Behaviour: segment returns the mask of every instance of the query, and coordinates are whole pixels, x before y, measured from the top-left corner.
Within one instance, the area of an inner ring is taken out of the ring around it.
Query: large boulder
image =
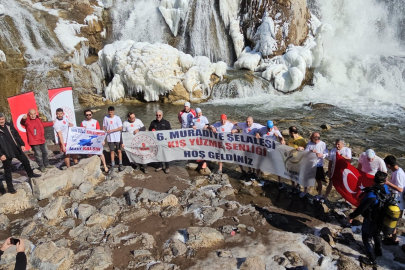
[[[45,173],[39,178],[33,178],[31,183],[34,197],[39,200],[42,200],[46,198],[50,198],[54,193],[70,185],[70,184],[76,187],[80,186],[83,182],[89,181],[93,183],[98,181],[102,173],[100,169],[100,158],[97,156],[92,156],[92,157],[81,160],[79,164],[71,167],[66,170],[62,171],[56,168],[52,169]]]
[[[0,197],[0,214],[14,214],[25,210],[34,206],[32,199],[27,192],[23,189],[18,189],[16,194],[13,194],[7,193],[1,196]]]
[[[64,210],[64,197],[60,196],[61,197],[58,197],[47,205],[43,210],[43,214],[46,219],[50,221],[62,218],[66,216],[66,214]]]
[[[249,270],[253,269],[258,270],[266,270],[266,266],[262,259],[260,257],[256,256],[254,257],[249,257],[241,264],[240,269],[241,270]]]
[[[84,222],[93,214],[98,210],[93,206],[88,204],[80,204],[78,207],[78,218],[82,220]]]
[[[57,269],[69,269],[73,261],[73,251],[67,248],[57,247],[54,242],[46,242],[38,245],[30,255],[30,262],[32,266],[36,269],[56,270]]]
[[[68,181],[72,176],[72,171],[68,170],[62,171],[56,168],[51,169],[45,173],[43,173],[41,177],[37,178],[32,178],[31,183],[32,185],[33,195],[36,199],[41,200],[49,198],[56,192],[66,187]]]
[[[208,227],[190,227],[186,229],[189,236],[188,238],[187,245],[188,245],[195,249],[214,247],[224,242],[224,238],[220,232],[219,232],[215,229]]]
[[[91,181],[97,181],[100,177],[102,174],[102,172],[100,168],[101,161],[99,157],[95,155],[91,157],[84,159],[81,160],[78,165],[73,166],[67,169],[72,172],[72,177],[70,178],[70,182],[71,182],[73,186],[77,187],[88,180]]]
[[[175,206],[179,204],[178,198],[175,195],[166,193],[162,193],[151,190],[144,188],[136,187],[138,188],[133,188],[128,191],[125,196],[126,196],[127,203],[130,205],[134,205],[139,202],[156,202],[162,205],[162,207],[169,206]]]

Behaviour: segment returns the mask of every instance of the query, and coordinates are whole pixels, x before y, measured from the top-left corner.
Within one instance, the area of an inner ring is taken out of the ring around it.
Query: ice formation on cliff
[[[114,77],[112,86],[108,88],[108,97],[116,99],[124,97],[124,93],[119,85],[120,82],[127,89],[129,94],[136,92],[143,92],[145,101],[157,101],[159,96],[171,91],[180,82],[190,94],[190,99],[193,98],[193,92],[197,90],[201,90],[203,99],[209,97],[211,93],[210,80],[211,75],[214,74],[222,78],[226,71],[227,67],[225,62],[211,63],[208,57],[201,56],[193,57],[178,50],[166,44],[156,43],[152,44],[144,42],[136,42],[128,40],[126,41],[117,41],[112,44],[107,45],[99,53],[99,62],[104,72],[105,76]],[[117,76],[121,79],[118,82]]]

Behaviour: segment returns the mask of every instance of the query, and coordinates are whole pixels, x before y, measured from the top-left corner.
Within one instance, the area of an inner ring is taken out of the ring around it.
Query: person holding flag
[[[261,128],[256,134],[256,138],[262,138],[280,142],[283,145],[285,145],[285,141],[282,135],[278,129],[274,125],[273,121],[269,120],[268,120],[266,126]],[[281,183],[281,177],[279,176],[278,175],[279,189],[283,189],[285,185],[282,181]],[[259,178],[261,173],[260,169],[256,169],[256,173],[258,179]]]
[[[71,127],[74,125],[71,123],[69,123],[68,119],[64,116],[64,112],[62,108],[58,108],[56,111],[56,118],[54,122],[53,127],[55,131],[57,134],[60,146],[61,151],[65,154],[64,160],[67,167],[70,167],[70,159],[71,155],[70,154],[66,154],[66,147],[68,136],[69,127]],[[76,155],[72,155],[74,165],[78,164],[77,156]]]
[[[34,152],[35,159],[38,165],[41,172],[45,172],[46,168],[54,168],[54,166],[49,164],[48,151],[45,138],[45,132],[44,127],[52,127],[54,122],[44,122],[38,117],[36,109],[28,109],[28,118],[26,114],[21,118],[20,124],[26,129],[27,141],[29,145],[30,145]]]
[[[81,127],[85,128],[89,130],[100,130],[100,126],[98,121],[94,119],[92,119],[93,114],[91,110],[90,109],[86,109],[84,112],[85,117],[86,119],[81,122]],[[108,168],[106,164],[105,158],[103,154],[99,155],[99,156],[103,164],[104,170],[107,174],[108,171]],[[106,143],[103,141],[102,145],[104,145]],[[87,156],[91,156],[93,155],[89,155]]]
[[[192,126],[193,118],[197,116],[196,111],[190,108],[190,102],[185,102],[183,110],[179,112],[178,117],[182,129],[191,128]]]
[[[336,153],[339,153],[346,161],[350,163],[352,159],[352,153],[350,148],[346,147],[345,146],[345,141],[342,139],[336,139],[335,144],[335,148],[332,149],[329,156],[328,171],[328,175],[329,181],[325,194],[321,199],[322,202],[326,200],[331,192],[333,185],[332,177],[334,169],[334,165],[336,158]]]
[[[359,158],[358,162],[358,166],[357,169],[371,175],[375,175],[376,171],[381,171],[387,173],[387,169],[385,164],[382,158],[376,156],[375,151],[371,149],[366,150],[368,151],[362,153]]]
[[[161,110],[157,110],[156,113],[156,119],[152,121],[150,125],[148,130],[151,131],[169,130],[173,129],[171,127],[170,121],[163,119],[163,111]],[[161,171],[162,169],[167,175],[170,171],[169,170],[169,162],[159,162],[155,171]],[[144,173],[147,173],[147,166],[144,166]],[[164,165],[164,169],[163,170],[163,165]]]
[[[214,133],[218,133],[231,132],[232,134],[238,132],[238,130],[236,126],[234,124],[227,120],[227,116],[224,114],[222,114],[220,118],[221,119],[220,122],[218,122],[214,124],[209,126],[209,129]],[[219,162],[219,168],[217,172],[219,174],[223,173],[222,172],[222,169],[223,163],[221,162]]]
[[[130,132],[135,135],[136,134],[140,131],[145,131],[146,129],[143,123],[140,119],[136,118],[135,113],[131,112],[128,112],[127,116],[127,120],[123,122],[123,132]],[[134,166],[134,170],[136,171],[139,170],[138,167],[138,166],[135,162]],[[144,171],[145,169],[142,164],[141,167]],[[124,148],[124,144],[122,144],[122,148]]]

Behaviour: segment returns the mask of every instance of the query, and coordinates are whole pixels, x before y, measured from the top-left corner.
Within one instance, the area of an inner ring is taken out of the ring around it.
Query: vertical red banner
[[[34,109],[38,111],[33,91],[19,95],[10,97],[9,96],[8,100],[12,117],[13,123],[18,132],[25,143],[26,150],[32,149],[27,142],[26,129],[19,123],[24,115],[27,114],[29,109]]]

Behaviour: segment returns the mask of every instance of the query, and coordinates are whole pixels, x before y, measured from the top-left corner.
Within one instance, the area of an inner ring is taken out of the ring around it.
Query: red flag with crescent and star
[[[363,188],[374,185],[374,176],[358,170],[348,162],[337,152],[336,155],[334,170],[332,177],[333,185],[337,191],[342,197],[355,206],[359,206],[361,199],[359,196]]]

